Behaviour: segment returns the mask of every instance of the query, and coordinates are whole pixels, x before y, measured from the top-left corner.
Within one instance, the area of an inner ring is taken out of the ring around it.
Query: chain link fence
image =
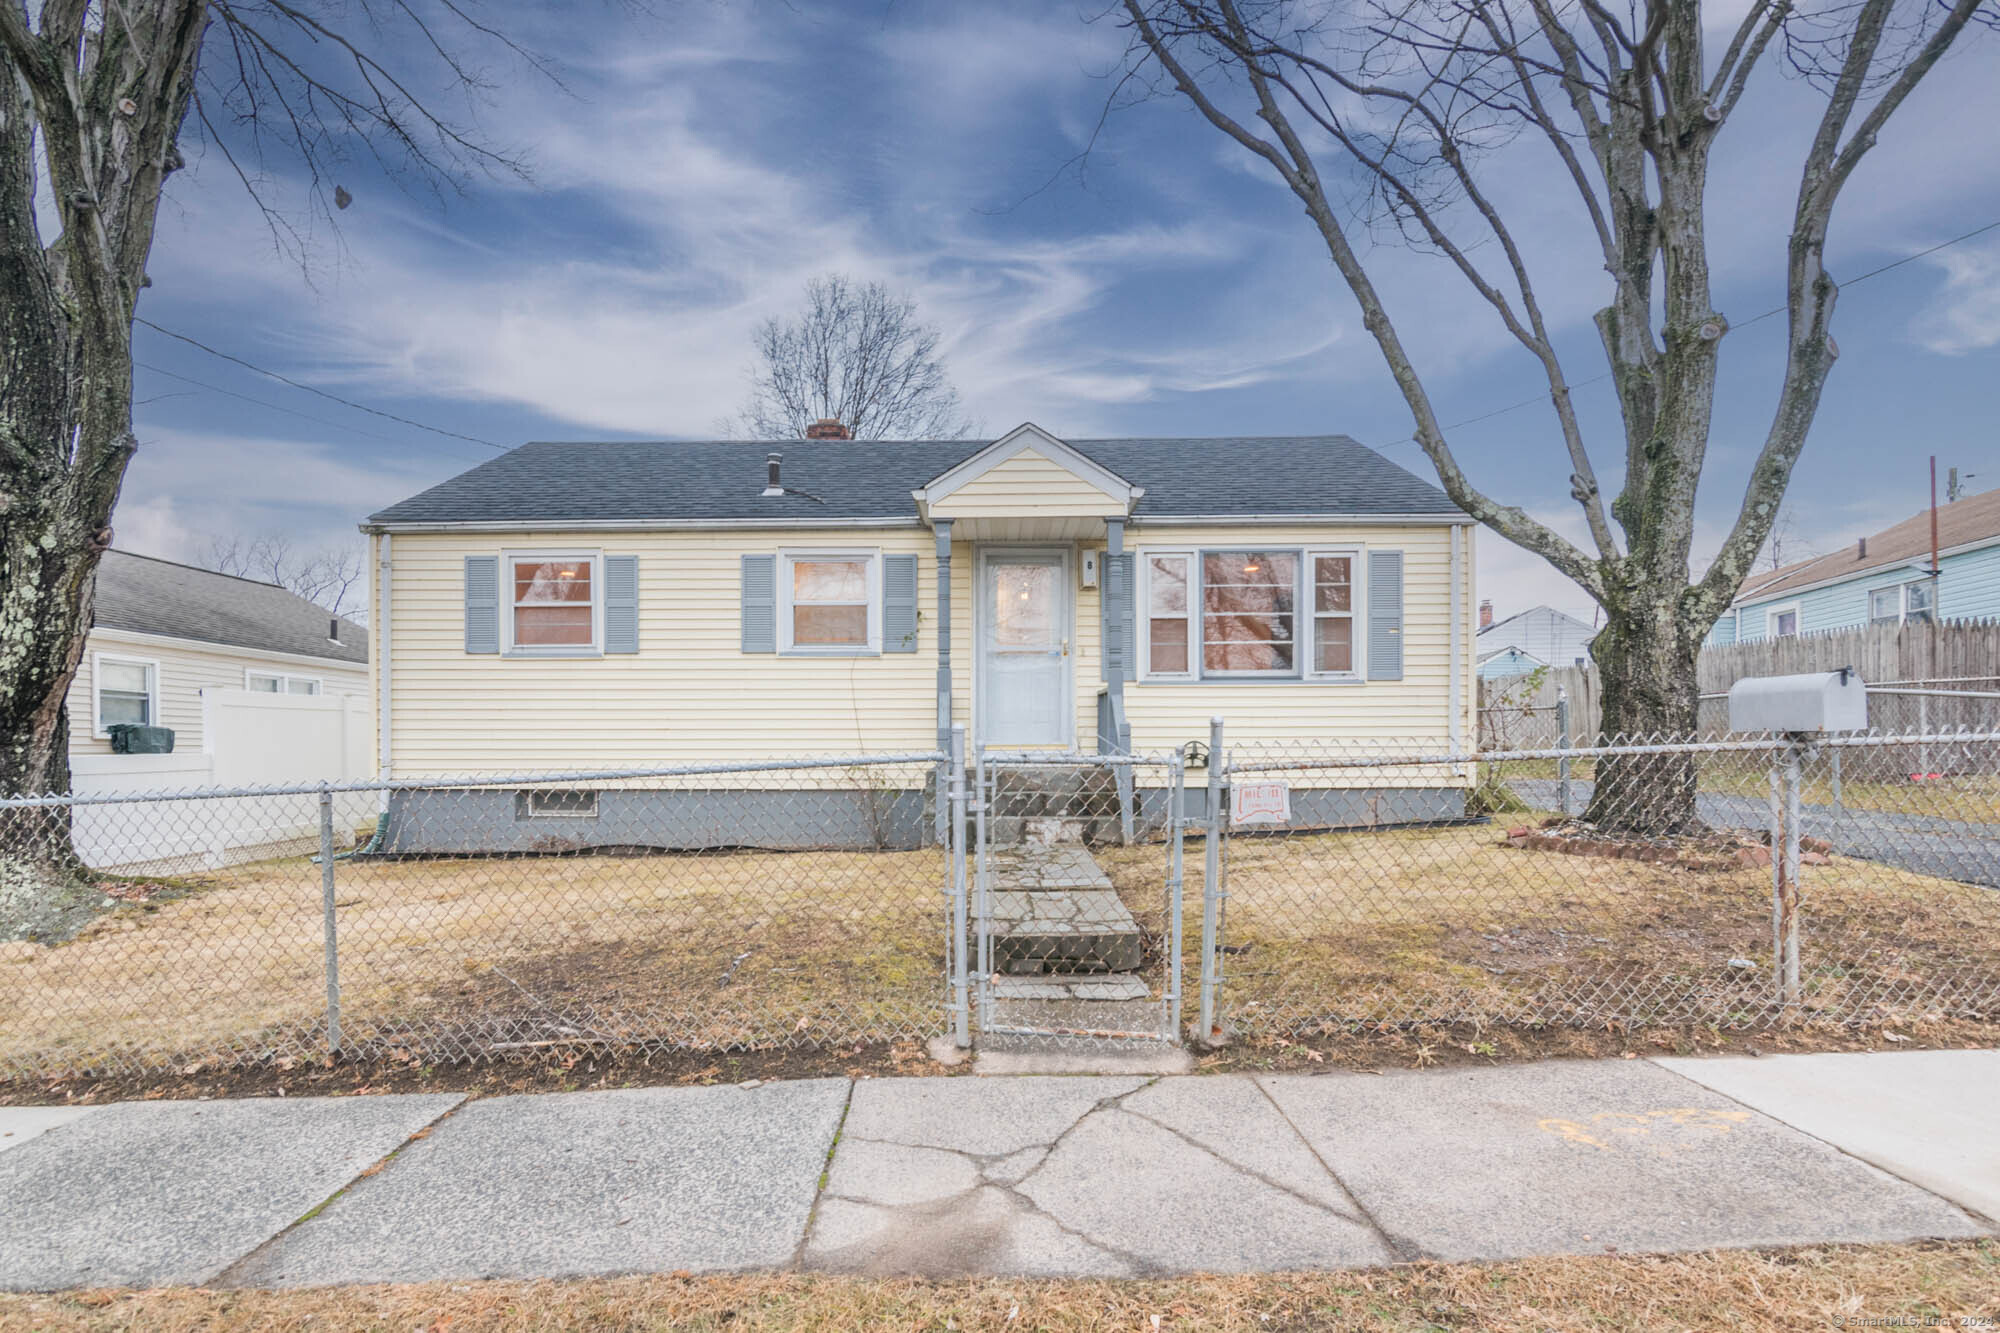
[[[1853,1022],[2000,1017],[2000,733],[1989,731],[1900,736],[1841,736],[1816,745],[1776,737],[1654,738],[1647,743],[1456,754],[1310,745],[1240,746],[1227,749],[1229,809],[1210,823],[1219,848],[1219,927],[1202,965],[1215,988],[1215,1032],[1333,1033],[1361,1024],[1700,1025],[1735,1029],[1800,1018]]]
[[[1205,745],[1151,756],[1021,756],[921,753],[220,791],[0,798],[0,1079],[347,1059],[421,1065],[570,1047],[723,1051],[937,1038],[1076,1043],[1339,1033],[1364,1024],[1698,1025],[1738,1029],[1802,1019],[1848,1023],[2000,1018],[2000,730],[1842,736],[1812,744],[1759,736],[1451,753],[1439,746],[1227,745],[1219,722]]]
[[[206,1064],[299,1062],[328,1055],[427,1064],[573,1044],[714,1050],[931,1037],[946,1030],[951,875],[938,797],[949,765],[938,753],[554,774],[538,773],[236,792],[13,798],[0,805],[0,1076],[118,1072]],[[91,865],[77,855],[78,823],[92,826]]]

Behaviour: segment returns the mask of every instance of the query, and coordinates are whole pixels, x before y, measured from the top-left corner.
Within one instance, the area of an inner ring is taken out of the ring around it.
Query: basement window
[[[516,818],[521,820],[551,818],[574,818],[593,819],[598,816],[598,793],[593,790],[536,789],[517,791],[516,796]]]

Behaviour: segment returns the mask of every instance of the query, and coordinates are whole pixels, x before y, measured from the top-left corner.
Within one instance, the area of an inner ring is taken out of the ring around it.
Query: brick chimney
[[[806,429],[805,438],[809,440],[844,440],[852,438],[851,432],[842,422],[835,418],[820,418]]]
[[[1494,620],[1493,602],[1489,599],[1480,601],[1479,609],[1478,628],[1482,631],[1491,627]]]

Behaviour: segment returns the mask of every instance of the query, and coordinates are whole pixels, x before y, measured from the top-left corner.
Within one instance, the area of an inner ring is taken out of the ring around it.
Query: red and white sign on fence
[[[1231,826],[1259,824],[1289,824],[1291,817],[1288,785],[1283,782],[1238,782],[1231,785]]]

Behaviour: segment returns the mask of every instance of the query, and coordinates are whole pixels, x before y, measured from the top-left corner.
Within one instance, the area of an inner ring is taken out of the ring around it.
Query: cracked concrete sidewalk
[[[0,1109],[0,1289],[189,1284],[248,1286],[798,1268],[871,1274],[1142,1275],[1335,1268],[1407,1261],[1991,1235],[2000,1206],[2000,1165],[1988,1124],[2000,1096],[2000,1051],[1969,1051],[1688,1060],[1566,1062],[1385,1074],[849,1079],[465,1099],[456,1094]]]

